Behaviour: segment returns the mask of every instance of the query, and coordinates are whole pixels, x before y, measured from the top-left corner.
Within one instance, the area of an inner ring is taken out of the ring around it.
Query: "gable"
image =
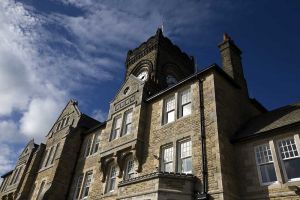
[[[110,104],[110,108],[108,118],[109,119],[113,114],[118,112],[124,109],[133,104],[140,102],[142,98],[143,90],[145,83],[133,75],[131,74],[124,84],[123,84],[113,100]]]

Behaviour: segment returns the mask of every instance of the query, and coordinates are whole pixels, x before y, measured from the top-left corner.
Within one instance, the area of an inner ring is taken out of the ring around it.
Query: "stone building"
[[[249,97],[246,81],[244,77],[241,59],[241,51],[227,34],[219,45],[222,62],[222,68],[214,64],[201,71],[197,71],[193,58],[183,52],[158,30],[156,34],[135,49],[128,52],[125,64],[126,69],[124,82],[111,102],[108,116],[106,122],[99,122],[80,112],[76,101],[69,102],[47,135],[45,144],[37,145],[30,141],[20,156],[15,169],[3,175],[3,181],[0,190],[1,199],[36,200],[80,200],[116,199],[123,200],[144,200],[227,199],[300,199],[300,138],[300,103],[286,106],[269,112],[257,101]]]

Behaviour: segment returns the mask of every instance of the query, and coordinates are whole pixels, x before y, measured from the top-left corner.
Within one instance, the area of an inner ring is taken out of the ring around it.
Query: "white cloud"
[[[1,175],[13,169],[15,164],[14,161],[15,163],[16,156],[13,149],[11,149],[11,147],[5,144],[1,144],[0,142],[0,150],[1,154],[0,155],[0,173]]]
[[[21,124],[20,131],[29,138],[33,138],[34,137],[36,142],[41,142],[47,134],[55,120],[58,116],[62,107],[63,103],[58,103],[57,101],[53,99],[48,98],[46,99],[35,99],[30,102],[28,110],[25,112],[21,120],[20,121]]]
[[[71,4],[83,10],[81,14],[71,16],[63,13],[49,12],[39,12],[32,6],[25,5],[12,0],[0,0],[0,119],[4,119],[0,123],[0,145],[6,152],[14,150],[7,148],[6,142],[16,142],[34,137],[39,142],[44,138],[72,92],[80,90],[84,87],[106,80],[114,79],[114,73],[124,67],[125,52],[129,49],[146,40],[164,22],[165,34],[175,38],[179,35],[186,36],[187,32],[204,31],[205,21],[215,16],[214,10],[209,1],[182,1],[178,0],[170,1],[125,1],[65,0],[61,1],[67,4]],[[0,171],[9,168],[11,159],[7,153],[0,156]],[[96,110],[91,114],[100,121],[105,120],[107,114],[101,110]],[[9,134],[6,138],[2,133]]]
[[[97,120],[101,122],[102,122],[106,121],[107,117],[107,113],[102,111],[101,109],[97,110],[94,110],[92,113],[92,117]]]

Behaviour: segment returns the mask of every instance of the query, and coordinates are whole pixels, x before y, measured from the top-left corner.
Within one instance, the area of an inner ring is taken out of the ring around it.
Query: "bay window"
[[[179,143],[179,150],[178,167],[178,171],[182,173],[192,173],[192,147],[191,140],[186,140],[188,141],[183,141]]]
[[[169,146],[171,147],[164,147],[162,150],[162,171],[168,172],[172,172],[174,171],[173,168],[173,146]]]

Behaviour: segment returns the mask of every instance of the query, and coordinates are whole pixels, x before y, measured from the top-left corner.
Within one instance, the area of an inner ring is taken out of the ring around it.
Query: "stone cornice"
[[[157,178],[170,178],[183,179],[187,180],[194,181],[195,177],[194,175],[190,174],[179,173],[169,172],[155,172],[153,173],[152,173],[137,177],[126,180],[121,181],[118,185],[120,187],[121,187],[132,184],[140,182],[146,181]]]

